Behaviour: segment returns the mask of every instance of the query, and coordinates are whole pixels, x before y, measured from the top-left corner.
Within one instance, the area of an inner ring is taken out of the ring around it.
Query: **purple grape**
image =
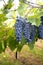
[[[38,28],[38,37],[41,39],[43,39],[43,25],[40,25]]]

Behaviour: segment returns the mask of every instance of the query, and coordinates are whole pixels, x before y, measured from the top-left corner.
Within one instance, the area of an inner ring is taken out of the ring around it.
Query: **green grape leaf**
[[[7,46],[9,46],[11,50],[13,50],[17,47],[18,43],[14,38],[14,37],[9,36],[11,37],[8,38],[9,42],[8,40],[9,45]]]
[[[7,47],[7,39],[3,40],[4,48],[4,52]]]
[[[20,52],[22,49],[22,48],[26,43],[26,41],[24,37],[22,35],[22,40],[21,41],[18,45],[17,50],[18,51]]]
[[[21,3],[24,3],[24,0],[20,0]]]
[[[25,15],[24,14],[24,12],[27,6],[25,5],[27,4],[21,3],[20,4],[18,8],[18,11],[21,16]]]
[[[23,46],[22,43],[20,43],[17,48],[17,51],[21,52],[19,51],[21,51]]]
[[[15,32],[13,28],[9,28],[9,31],[6,33],[10,36],[13,36],[14,38],[14,32]]]
[[[0,53],[3,52],[2,42],[0,42]]]
[[[0,14],[0,23],[5,21],[7,19],[5,14]]]
[[[10,9],[12,6],[12,2],[9,0],[7,5],[4,6],[4,11],[6,9]]]

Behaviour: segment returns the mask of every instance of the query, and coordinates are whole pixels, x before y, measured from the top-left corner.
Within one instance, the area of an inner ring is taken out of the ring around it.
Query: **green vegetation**
[[[34,63],[36,63],[36,65],[38,65],[39,65],[39,61],[40,61],[40,65],[42,65],[43,65],[43,38],[40,43],[40,40],[37,44],[37,40],[36,43],[34,42],[30,44],[27,43],[23,36],[22,37],[22,41],[20,42],[17,41],[15,35],[15,26],[14,28],[16,21],[17,23],[16,19],[17,21],[17,16],[19,16],[26,20],[26,23],[29,23],[30,21],[31,24],[36,26],[37,27],[42,24],[41,30],[38,31],[42,31],[42,33],[41,38],[43,34],[43,28],[42,30],[43,26],[43,20],[42,22],[43,18],[42,17],[42,21],[40,17],[43,16],[43,1],[41,0],[38,1],[38,0],[35,1],[37,2],[33,3],[33,1],[29,0],[18,0],[20,1],[16,0],[19,2],[15,3],[14,0],[8,0],[8,1],[7,5],[6,2],[3,0],[4,3],[3,8],[0,9],[0,65],[20,65],[18,64],[23,65],[23,64],[21,64],[26,62],[31,64],[28,64],[24,64],[26,65],[35,65]],[[11,50],[15,57],[16,57],[15,54],[18,56],[16,53],[17,52],[19,52],[20,56],[18,60],[17,61],[17,57],[16,60],[13,60],[16,58],[12,57],[11,52],[10,55],[8,51],[7,50],[8,53],[6,53],[6,48],[9,48]],[[31,32],[33,36],[33,32],[35,31]],[[38,34],[34,35],[37,36],[38,36]],[[31,63],[32,60],[33,64],[32,64]],[[25,61],[26,59],[27,61]],[[1,0],[0,1],[1,3]],[[20,24],[21,26],[21,23]],[[40,33],[41,35],[41,32]],[[27,59],[28,57],[28,60]]]

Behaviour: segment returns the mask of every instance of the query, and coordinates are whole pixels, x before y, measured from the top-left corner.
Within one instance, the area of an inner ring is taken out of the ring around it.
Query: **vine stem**
[[[17,55],[18,56],[17,50],[16,52],[16,57],[15,55],[16,59],[18,59]]]
[[[42,8],[43,10],[43,5],[41,5],[28,1],[24,1],[24,3],[34,8]]]
[[[28,12],[22,17],[27,18],[27,16],[31,11],[33,8],[39,8],[37,10],[41,8],[42,9],[43,9],[43,5],[36,4],[29,1],[25,1],[24,3],[28,5],[30,5],[26,8],[30,8]]]

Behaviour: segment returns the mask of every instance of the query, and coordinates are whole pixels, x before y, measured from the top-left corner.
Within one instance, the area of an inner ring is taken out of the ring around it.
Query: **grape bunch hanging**
[[[17,17],[17,19],[15,25],[15,33],[16,39],[18,42],[22,40],[22,36],[24,36],[24,37],[28,43],[31,43],[35,40],[37,40],[37,38],[43,39],[43,16],[41,16],[41,22],[40,26],[36,27],[38,26],[33,25],[29,22],[25,22],[27,21],[25,19],[21,17]]]
[[[39,27],[38,28],[38,37],[41,39],[43,39],[43,16],[41,16],[41,23]]]

